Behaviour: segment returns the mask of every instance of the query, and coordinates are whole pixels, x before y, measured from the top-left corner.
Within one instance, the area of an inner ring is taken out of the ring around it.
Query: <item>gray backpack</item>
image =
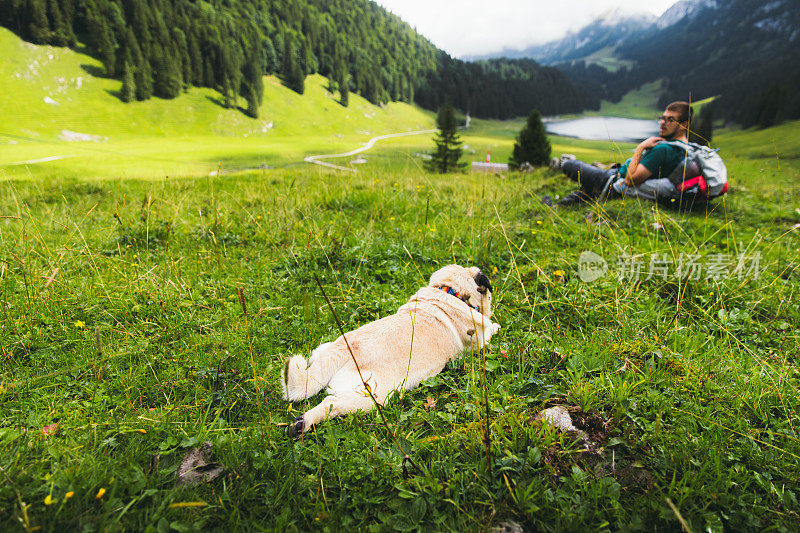
[[[728,188],[727,169],[722,159],[718,153],[718,149],[714,149],[694,143],[686,143],[675,141],[666,141],[659,144],[667,144],[686,150],[686,157],[668,177],[676,189],[679,197],[688,196],[703,200],[710,200],[721,196],[727,192]]]

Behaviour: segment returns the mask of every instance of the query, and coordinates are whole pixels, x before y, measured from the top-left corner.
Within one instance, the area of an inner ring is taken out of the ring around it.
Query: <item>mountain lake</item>
[[[620,142],[639,142],[651,136],[658,135],[659,129],[656,120],[647,120],[599,116],[601,117],[586,117],[567,120],[545,119],[544,124],[547,132],[553,135],[576,138],[586,140],[608,140]]]

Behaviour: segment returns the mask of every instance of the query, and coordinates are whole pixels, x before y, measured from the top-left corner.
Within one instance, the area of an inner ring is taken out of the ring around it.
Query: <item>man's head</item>
[[[680,101],[671,103],[667,106],[663,116],[660,119],[660,136],[668,140],[679,139],[686,136],[688,131],[692,116],[692,109],[688,102]]]

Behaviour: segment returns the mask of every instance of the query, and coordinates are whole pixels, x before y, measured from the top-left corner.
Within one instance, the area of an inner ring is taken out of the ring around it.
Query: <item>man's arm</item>
[[[626,186],[636,186],[642,183],[652,176],[653,172],[640,164],[644,151],[653,147],[660,142],[666,140],[660,137],[650,137],[638,145],[626,173],[625,182]]]

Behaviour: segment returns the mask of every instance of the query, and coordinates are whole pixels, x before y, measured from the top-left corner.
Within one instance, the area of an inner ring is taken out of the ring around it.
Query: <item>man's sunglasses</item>
[[[664,122],[671,124],[673,123],[677,123],[680,121],[679,120],[672,116],[662,116],[657,118],[657,122],[661,123]]]

